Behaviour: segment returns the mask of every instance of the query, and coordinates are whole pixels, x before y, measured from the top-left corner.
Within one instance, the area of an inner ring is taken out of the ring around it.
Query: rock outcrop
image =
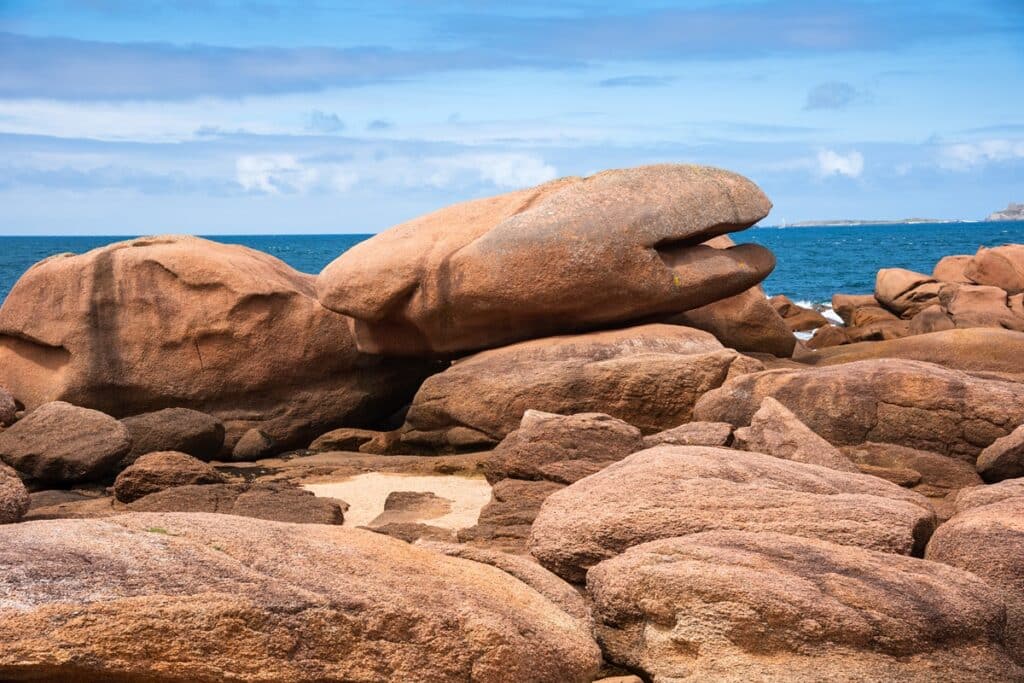
[[[320,524],[343,525],[347,503],[333,498],[315,496],[312,492],[288,483],[256,482],[252,483],[195,484],[176,486],[151,493],[130,503],[127,509],[140,512],[218,513],[272,521],[305,524]]]
[[[188,454],[172,451],[149,453],[140,457],[118,475],[114,482],[113,490],[116,500],[127,503],[159,491],[177,486],[226,483],[225,478],[210,465]]]
[[[733,428],[731,424],[720,422],[691,422],[686,424],[643,437],[643,448],[649,448],[660,445],[701,446],[728,446],[732,440]]]
[[[408,410],[401,440],[409,449],[429,451],[484,449],[494,446],[518,426],[527,408],[565,415],[588,412],[606,413],[651,433],[688,422],[697,399],[706,392],[721,385],[729,377],[762,369],[762,363],[725,348],[707,332],[673,325],[655,324],[626,329],[536,340],[485,351],[463,359],[424,382]]]
[[[565,416],[527,409],[518,428],[499,443],[488,460],[483,463],[484,471],[491,484],[505,478],[528,480],[546,480],[562,484],[570,484],[644,448],[640,430],[622,421],[600,413],[587,413]]]
[[[1009,434],[996,440],[981,452],[976,463],[977,469],[984,480],[991,483],[1013,478],[1024,477],[1024,424]]]
[[[891,443],[973,460],[982,449],[1024,422],[1024,383],[984,379],[924,362],[886,359],[861,361],[807,370],[774,370],[739,376],[701,397],[693,410],[694,420],[725,421],[737,426],[747,425],[766,395],[774,397],[808,427],[834,445],[856,445],[870,441]]]
[[[598,636],[608,658],[656,681],[789,681],[807,683],[826,680],[931,682],[938,678],[961,683],[1021,680],[1024,670],[1013,658],[1012,641],[1006,630],[1007,605],[1000,591],[968,572],[934,562],[771,532],[718,531],[656,541],[635,547],[592,568],[586,579],[593,601]]]
[[[271,680],[438,680],[589,682],[597,671],[600,654],[584,624],[532,588],[496,568],[414,547],[373,533],[333,526],[291,525],[220,515],[130,514],[103,520],[62,520],[21,523],[0,529],[0,677],[60,680],[262,681]]]
[[[201,412],[184,408],[168,408],[161,410],[137,415],[121,419],[128,430],[132,441],[131,450],[121,464],[125,468],[144,454],[155,452],[174,451],[184,453],[205,461],[216,460],[224,444],[225,430],[223,423],[215,417]]]
[[[661,446],[636,453],[551,495],[544,502],[534,522],[529,541],[530,551],[544,566],[570,581],[581,582],[588,568],[631,547],[647,541],[714,530],[775,531],[900,554],[921,552],[935,524],[934,513],[926,498],[874,477],[779,459],[766,455],[718,448]]]
[[[273,256],[243,247],[183,236],[163,236],[119,242],[79,255],[54,256],[35,265],[16,283],[0,310],[0,380],[29,410],[49,401],[61,400],[121,417],[172,407],[192,408],[214,415],[226,423],[228,450],[246,429],[259,426],[282,448],[306,445],[316,435],[331,428],[380,420],[408,400],[430,368],[426,363],[383,361],[357,352],[345,318],[323,308],[315,298],[314,277],[297,272]]]
[[[841,471],[858,472],[858,468],[835,447],[816,434],[802,423],[784,406],[769,395],[762,402],[760,407],[752,417],[749,426],[734,430],[734,447],[798,462],[817,465]]]
[[[131,441],[128,429],[115,419],[98,411],[74,406],[64,402],[54,401],[37,407],[12,426],[0,433],[0,459],[24,475],[33,483],[63,485],[99,480],[110,475],[115,467],[129,453]]]
[[[774,257],[764,248],[748,244],[724,250],[700,244],[712,238],[751,226],[767,214],[772,204],[752,182],[734,173],[696,166],[661,165],[607,171],[585,178],[563,178],[533,188],[456,205],[391,228],[353,247],[325,268],[317,282],[318,296],[325,307],[354,318],[353,332],[360,350],[378,353],[403,354],[459,353],[539,337],[573,332],[692,309],[740,293],[759,283],[774,267]]]
[[[0,462],[0,524],[8,524],[15,523],[21,520],[29,509],[30,503],[29,493],[21,480],[12,468]]]

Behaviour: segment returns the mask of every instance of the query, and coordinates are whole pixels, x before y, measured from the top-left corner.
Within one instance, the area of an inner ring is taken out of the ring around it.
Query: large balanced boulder
[[[494,567],[425,550],[370,532],[339,527],[283,524],[222,515],[128,514],[102,520],[61,520],[32,522],[0,527],[0,678],[54,680],[211,681],[510,681],[590,682],[601,657],[585,625],[532,588]]]
[[[982,449],[1024,422],[1024,383],[984,379],[929,363],[905,360],[882,359],[861,361],[807,370],[772,370],[735,377],[718,389],[704,394],[693,409],[694,420],[723,421],[739,426],[748,424],[766,396],[772,396],[789,409],[801,422],[834,445],[856,445],[869,441],[892,443],[973,460]]]
[[[127,428],[117,420],[101,412],[68,404],[59,400],[38,406],[12,426],[0,433],[0,459],[24,475],[33,483],[63,485],[98,480],[106,477],[129,451],[131,442]]]
[[[966,683],[1024,680],[1024,670],[1015,659],[1006,625],[1007,605],[1000,591],[968,572],[934,562],[777,533],[718,531],[656,541],[635,547],[592,568],[587,577],[588,590],[593,598],[597,633],[607,658],[656,682],[707,681],[734,683],[760,681],[815,683],[823,681],[899,681],[927,683],[937,680]]]
[[[748,244],[722,250],[700,244],[712,238],[749,227],[768,214],[771,204],[757,186],[739,175],[716,169],[683,165],[660,165],[603,172],[586,178],[567,177],[532,188],[452,206],[392,228],[351,248],[323,270],[316,285],[320,301],[328,308],[352,317],[354,334],[360,350],[400,354],[456,353],[688,310],[741,293],[764,279],[774,267],[774,257],[765,248]]]
[[[566,415],[589,412],[605,413],[652,433],[690,421],[693,405],[702,394],[722,384],[727,377],[764,368],[760,362],[724,348],[710,333],[674,325],[652,324],[633,328],[535,340],[486,351],[462,359],[423,383],[407,414],[401,441],[410,448],[422,450],[482,449],[491,447],[517,428],[526,409]]]
[[[935,523],[934,511],[925,498],[878,478],[780,459],[762,454],[707,447],[660,446],[636,453],[551,495],[544,502],[534,522],[530,538],[530,552],[546,567],[570,581],[580,582],[589,567],[632,546],[652,540],[722,529],[780,532],[902,554],[922,551]]]
[[[820,350],[799,356],[801,362],[816,365],[835,365],[871,359],[898,359],[924,361],[964,372],[997,375],[1024,380],[1024,366],[1019,360],[1024,357],[1024,333],[1010,330],[987,328],[971,328],[940,331],[884,341],[864,342]]]
[[[424,364],[386,362],[357,352],[345,318],[321,307],[315,297],[313,276],[299,273],[278,259],[252,249],[184,236],[163,236],[119,242],[79,255],[54,256],[33,266],[17,281],[0,310],[0,381],[30,409],[59,399],[121,417],[172,407],[192,408],[214,415],[226,423],[229,449],[241,433],[254,426],[263,429],[281,448],[306,445],[316,435],[331,428],[381,419],[407,401],[428,369]]]
[[[115,497],[122,502],[131,502],[158,491],[178,486],[225,483],[225,478],[210,465],[185,453],[167,451],[150,453],[140,457],[117,476],[113,488]]]
[[[184,408],[168,408],[121,419],[123,424],[127,427],[132,439],[132,449],[121,465],[127,466],[143,455],[154,452],[173,451],[185,453],[205,461],[216,459],[224,443],[225,431],[223,423],[215,417],[201,412]]]
[[[30,496],[25,486],[15,471],[0,461],[0,524],[8,524],[20,521],[29,509],[30,503]]]
[[[518,428],[501,441],[483,466],[487,479],[493,483],[505,478],[552,481],[568,485],[644,447],[640,430],[622,421],[600,413],[588,413],[566,416],[531,410],[527,410]]]

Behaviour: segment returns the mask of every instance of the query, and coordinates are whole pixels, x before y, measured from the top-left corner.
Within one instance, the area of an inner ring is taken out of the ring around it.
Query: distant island
[[[776,226],[759,226],[763,227],[776,227],[780,228],[799,227],[825,227],[848,226],[890,225],[907,224],[936,223],[949,223],[972,222],[958,219],[914,218],[905,218],[903,219],[892,219],[870,220],[846,219],[818,220],[804,221],[789,223],[784,222]]]
[[[987,221],[1024,221],[1024,203],[1009,203],[1006,209],[992,213],[988,216]]]

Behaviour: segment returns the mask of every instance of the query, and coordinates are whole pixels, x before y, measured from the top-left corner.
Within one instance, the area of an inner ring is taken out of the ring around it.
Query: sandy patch
[[[359,475],[336,482],[305,484],[304,488],[319,496],[339,498],[351,505],[345,515],[344,526],[357,526],[366,525],[384,511],[384,504],[388,494],[394,491],[406,491],[429,492],[452,501],[452,510],[444,516],[421,520],[431,525],[449,529],[463,529],[475,525],[482,507],[490,501],[491,487],[484,478],[480,477],[406,475],[374,472]]]

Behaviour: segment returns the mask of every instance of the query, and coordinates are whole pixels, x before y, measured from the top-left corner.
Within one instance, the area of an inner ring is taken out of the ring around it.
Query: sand
[[[481,509],[490,499],[492,489],[484,478],[445,475],[433,476],[408,475],[387,473],[366,473],[334,482],[305,484],[304,488],[319,496],[339,498],[349,504],[349,510],[345,514],[344,526],[357,526],[366,525],[384,511],[384,504],[388,494],[394,491],[430,492],[452,501],[452,510],[443,516],[418,520],[443,528],[456,530],[470,527],[476,524]]]

